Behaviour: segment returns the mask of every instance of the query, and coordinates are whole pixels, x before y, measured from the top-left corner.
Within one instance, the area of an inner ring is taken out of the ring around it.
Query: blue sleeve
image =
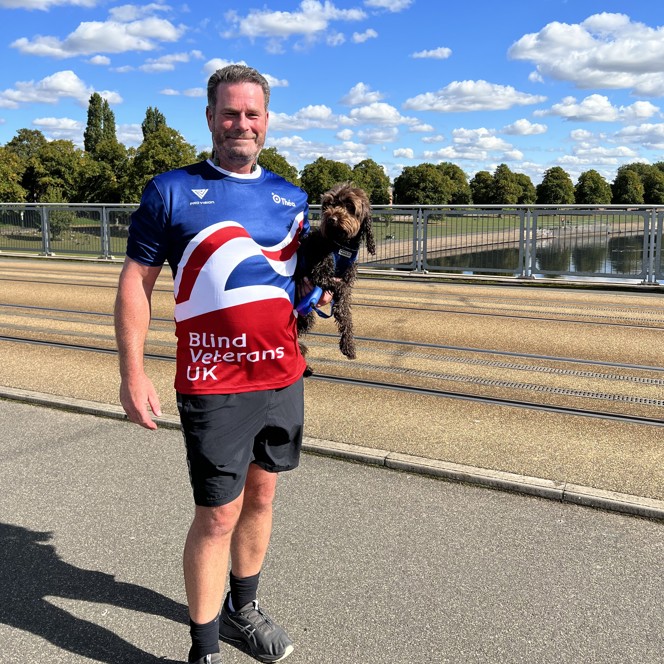
[[[144,190],[139,207],[132,215],[128,233],[127,252],[128,257],[142,264],[150,266],[160,266],[164,264],[168,252],[167,231],[169,222],[167,210],[161,193],[154,180],[151,180]]]

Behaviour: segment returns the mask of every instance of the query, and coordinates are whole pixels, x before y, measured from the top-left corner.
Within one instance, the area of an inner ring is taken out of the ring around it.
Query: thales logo
[[[192,191],[201,201],[207,193],[209,189],[192,189]]]

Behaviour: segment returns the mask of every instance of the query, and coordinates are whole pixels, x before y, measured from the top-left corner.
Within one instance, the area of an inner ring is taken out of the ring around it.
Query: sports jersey
[[[300,236],[308,231],[308,209],[306,193],[279,176],[259,167],[249,175],[233,174],[216,167],[209,160],[156,176],[145,188],[139,208],[132,216],[126,254],[132,259],[147,266],[159,266],[168,261],[173,273],[177,348],[175,389],[184,394],[224,394],[286,387],[301,377],[306,366],[298,347],[295,315],[293,311],[295,295],[294,275]]]

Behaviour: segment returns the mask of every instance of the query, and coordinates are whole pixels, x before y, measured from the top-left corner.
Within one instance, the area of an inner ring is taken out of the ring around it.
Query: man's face
[[[246,83],[222,84],[218,85],[216,106],[213,113],[210,107],[206,107],[206,115],[216,155],[222,168],[236,173],[249,173],[264,144],[268,124],[269,114],[266,110],[263,90],[258,84]]]

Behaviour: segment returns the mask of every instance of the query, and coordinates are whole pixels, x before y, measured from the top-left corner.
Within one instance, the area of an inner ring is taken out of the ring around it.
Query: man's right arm
[[[120,400],[129,420],[149,429],[157,429],[147,407],[157,416],[161,416],[161,409],[158,396],[144,369],[144,346],[148,331],[151,315],[151,294],[162,267],[150,267],[137,262],[127,257],[120,276],[115,306],[115,328],[120,364],[121,385],[120,390]]]

